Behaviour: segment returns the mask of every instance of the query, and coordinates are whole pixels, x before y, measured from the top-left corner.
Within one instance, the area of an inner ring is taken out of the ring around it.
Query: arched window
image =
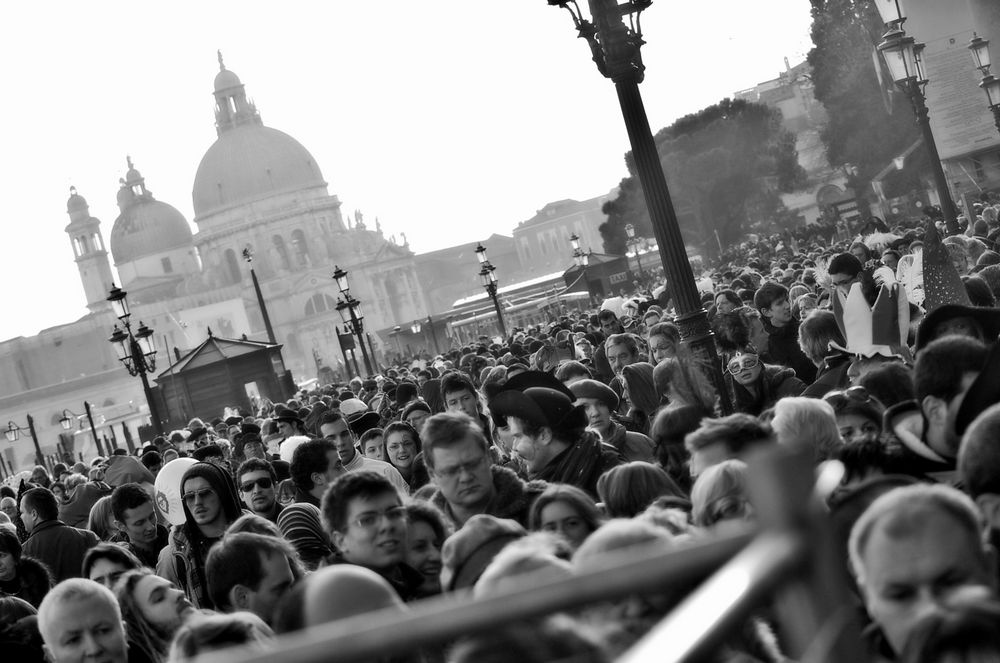
[[[284,240],[280,235],[275,235],[272,239],[273,244],[278,257],[279,267],[285,270],[290,270],[291,266],[288,251]]]
[[[308,246],[302,229],[297,229],[292,232],[292,243],[296,265],[300,267],[307,267],[310,263],[310,256],[308,250]]]
[[[224,255],[226,274],[229,284],[235,284],[241,282],[241,274],[238,260],[235,251],[231,248],[226,250]]]
[[[336,301],[330,295],[324,294],[314,294],[307,302],[305,308],[305,315],[308,316],[318,315],[328,311],[333,311],[336,307]]]

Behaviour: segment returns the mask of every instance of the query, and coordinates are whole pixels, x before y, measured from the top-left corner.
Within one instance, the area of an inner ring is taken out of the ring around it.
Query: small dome
[[[307,149],[292,137],[278,130],[256,124],[248,124],[235,127],[222,133],[205,154],[197,170],[192,193],[194,211],[196,220],[219,210],[286,192],[326,186],[320,169]]]
[[[241,86],[242,84],[238,76],[233,72],[226,69],[222,69],[215,78],[214,83],[214,90],[217,92],[232,88]]]
[[[75,187],[71,187],[70,192],[70,196],[67,202],[67,212],[71,213],[75,211],[86,211],[88,208],[88,203],[82,196],[77,193]]]
[[[166,203],[150,199],[142,199],[127,207],[114,222],[110,237],[110,248],[116,265],[121,265],[149,255],[159,254],[178,247],[193,246],[193,235],[187,221],[177,209]]]

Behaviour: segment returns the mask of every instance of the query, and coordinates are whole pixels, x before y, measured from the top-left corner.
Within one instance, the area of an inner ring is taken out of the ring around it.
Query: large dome
[[[193,246],[193,236],[189,225],[181,213],[175,208],[167,203],[149,199],[136,202],[125,209],[114,222],[110,237],[110,248],[116,265],[121,265],[149,255],[159,254],[178,247]]]
[[[202,218],[216,211],[281,193],[326,186],[319,168],[312,156],[298,141],[281,131],[258,124],[244,124],[224,131],[204,155],[196,173],[192,194],[195,218]]]

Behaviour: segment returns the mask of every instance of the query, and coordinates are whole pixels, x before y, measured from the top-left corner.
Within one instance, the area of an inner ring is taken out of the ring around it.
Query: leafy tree
[[[719,243],[725,246],[750,230],[770,230],[774,221],[790,221],[789,215],[778,195],[778,191],[790,191],[805,181],[805,173],[797,162],[794,135],[783,128],[781,113],[763,105],[741,100],[724,99],[717,104],[679,119],[672,125],[658,132],[654,138],[669,185],[686,245],[702,244],[710,254]],[[625,253],[625,225],[632,222],[639,236],[652,237],[653,232],[630,152],[625,160],[631,176],[621,181],[619,195],[603,207],[609,219],[600,227],[606,253]]]
[[[849,173],[848,185],[857,192],[859,199],[869,191],[872,178],[921,137],[909,102],[903,94],[896,91],[887,73],[883,77],[884,83],[880,83],[876,68],[884,66],[873,48],[886,30],[870,0],[811,0],[813,21],[811,31],[814,46],[808,56],[816,98],[826,107],[829,120],[821,135],[830,163],[835,165],[850,164],[857,170]],[[904,172],[895,174],[886,181],[885,193],[889,198],[917,187],[919,175],[929,166],[924,150],[918,150]]]

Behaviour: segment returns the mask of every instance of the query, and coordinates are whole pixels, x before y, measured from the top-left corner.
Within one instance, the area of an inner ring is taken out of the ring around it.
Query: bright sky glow
[[[197,163],[215,138],[212,90],[218,48],[257,104],[265,124],[291,134],[310,150],[346,213],[360,208],[370,223],[378,216],[387,234],[405,232],[417,253],[510,231],[548,202],[565,198],[585,199],[607,193],[626,173],[623,160],[628,144],[613,85],[598,74],[584,40],[577,39],[569,15],[538,0],[354,0],[213,2],[25,2],[6,5],[0,35],[5,93],[0,115],[4,136],[0,172],[6,211],[0,339],[33,334],[45,327],[70,322],[87,312],[68,236],[65,206],[71,184],[86,198],[107,242],[118,211],[114,198],[130,154],[156,198],[176,206],[193,225],[191,191]],[[805,0],[723,0],[692,2],[657,0],[643,15],[647,74],[642,90],[654,132],[677,118],[778,75],[785,56],[795,65],[809,52],[809,3]]]

